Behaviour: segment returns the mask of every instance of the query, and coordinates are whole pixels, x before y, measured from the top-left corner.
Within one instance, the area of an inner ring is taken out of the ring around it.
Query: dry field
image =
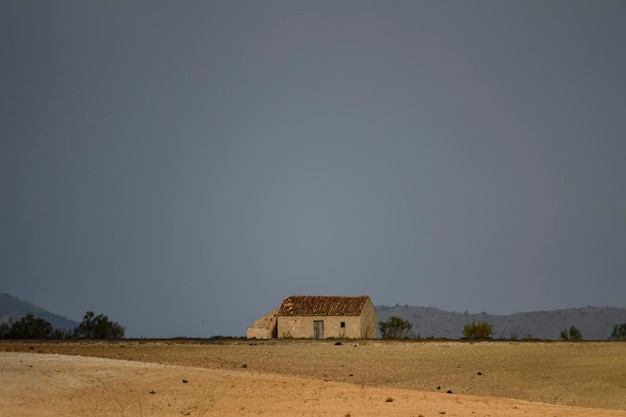
[[[365,341],[356,342],[274,341],[268,342],[239,340],[213,341],[124,341],[111,342],[0,342],[0,416],[234,416],[238,415],[295,416],[506,416],[626,416],[626,343],[618,342],[399,342]]]

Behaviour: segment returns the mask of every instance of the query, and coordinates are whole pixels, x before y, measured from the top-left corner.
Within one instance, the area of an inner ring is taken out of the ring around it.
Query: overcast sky
[[[78,321],[90,309],[126,326],[129,337],[244,335],[246,327],[290,295],[370,295],[375,305],[408,304],[471,312],[508,313],[592,305],[626,307],[626,2],[614,1],[272,1],[1,1],[0,5],[0,290]]]

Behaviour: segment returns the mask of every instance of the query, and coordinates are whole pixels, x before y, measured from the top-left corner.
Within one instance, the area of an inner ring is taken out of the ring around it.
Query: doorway
[[[317,339],[324,339],[324,322],[321,320],[315,320],[314,323],[314,338]]]

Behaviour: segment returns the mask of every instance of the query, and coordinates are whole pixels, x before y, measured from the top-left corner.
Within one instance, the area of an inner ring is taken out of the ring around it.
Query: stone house
[[[253,327],[247,329],[247,337],[251,339],[296,338],[326,339],[330,338],[345,339],[377,338],[377,316],[372,302],[369,296],[348,297],[344,296],[291,296],[284,299],[280,307],[255,321]]]

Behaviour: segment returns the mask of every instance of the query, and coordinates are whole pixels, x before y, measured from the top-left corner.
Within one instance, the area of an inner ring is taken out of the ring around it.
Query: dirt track
[[[33,415],[123,415],[127,416],[204,415],[359,415],[465,415],[519,416],[528,415],[573,416],[607,415],[626,416],[626,411],[610,411],[601,409],[626,410],[626,343],[524,343],[490,342],[479,343],[437,342],[420,343],[344,342],[340,345],[328,342],[251,343],[240,340],[211,344],[182,341],[153,342],[125,341],[106,343],[0,343],[0,416]],[[47,354],[55,353],[121,359],[125,361],[109,361]]]

